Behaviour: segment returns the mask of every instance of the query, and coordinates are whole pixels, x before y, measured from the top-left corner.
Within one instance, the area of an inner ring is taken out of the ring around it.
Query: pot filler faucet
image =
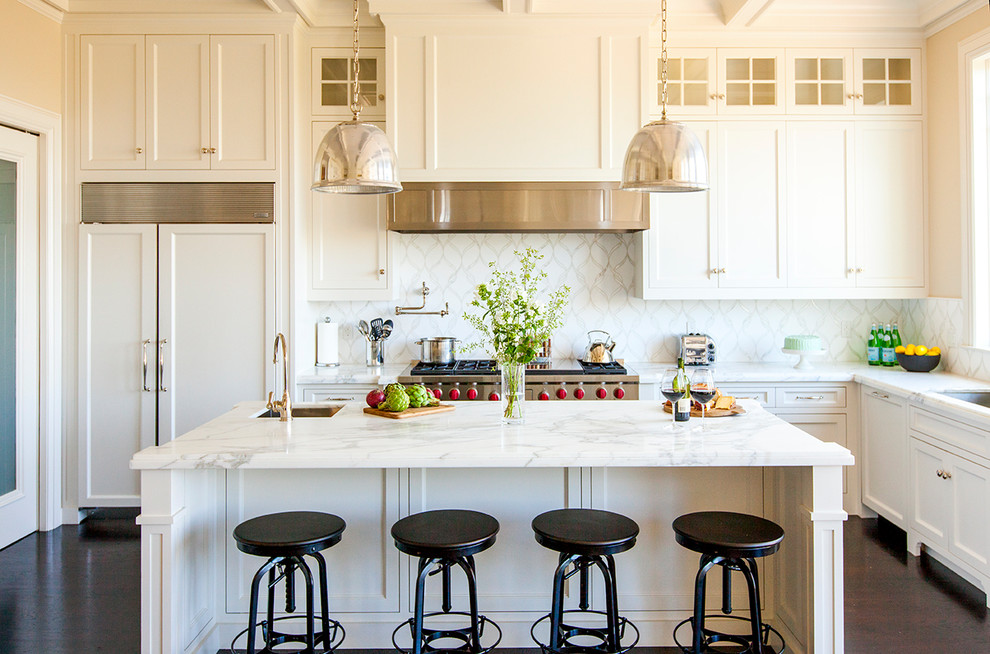
[[[278,333],[275,339],[274,346],[273,363],[278,363],[278,357],[279,343],[281,340],[282,350],[282,363],[283,391],[282,397],[278,402],[274,401],[275,392],[269,392],[267,407],[270,411],[279,413],[281,423],[292,420],[291,405],[288,390],[288,365],[287,346],[285,337],[283,333]]]

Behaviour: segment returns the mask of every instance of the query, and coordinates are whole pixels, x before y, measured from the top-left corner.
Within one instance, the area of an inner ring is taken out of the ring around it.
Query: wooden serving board
[[[705,417],[727,417],[746,413],[745,409],[736,403],[731,409],[716,409],[706,410]],[[690,416],[701,418],[703,414],[699,409],[692,408]],[[671,405],[668,400],[663,406],[663,410],[667,413],[672,413]]]
[[[405,419],[414,418],[439,413],[454,411],[455,407],[449,404],[441,404],[436,406],[411,408],[401,412],[392,412],[369,407],[364,407],[364,413],[377,416],[394,419]]]

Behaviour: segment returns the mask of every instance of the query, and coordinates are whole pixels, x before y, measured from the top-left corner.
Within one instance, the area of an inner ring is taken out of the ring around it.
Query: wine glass
[[[702,406],[702,431],[707,431],[707,424],[705,420],[706,408],[706,404],[715,396],[716,388],[711,370],[707,368],[699,368],[692,373],[690,391],[692,399],[697,400]]]
[[[673,431],[675,428],[675,422],[676,402],[684,397],[686,390],[683,381],[680,377],[678,368],[668,368],[663,373],[661,381],[661,392],[666,399],[670,401],[671,405],[671,424],[663,428],[667,431]]]

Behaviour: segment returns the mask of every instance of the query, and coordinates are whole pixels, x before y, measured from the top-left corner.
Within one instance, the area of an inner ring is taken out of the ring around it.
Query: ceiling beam
[[[751,26],[775,0],[718,0],[722,15],[723,22],[726,26],[733,27]]]

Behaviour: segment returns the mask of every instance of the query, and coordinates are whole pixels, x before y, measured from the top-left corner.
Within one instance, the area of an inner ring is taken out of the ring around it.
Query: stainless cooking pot
[[[452,337],[421,338],[415,343],[421,346],[421,353],[420,360],[422,363],[445,364],[456,361],[456,345],[460,341]]]
[[[589,343],[584,356],[582,360],[586,362],[599,363],[610,363],[615,361],[613,354],[613,350],[616,345],[611,336],[607,332],[600,330],[593,330],[588,332]],[[603,335],[604,339],[600,337]]]

